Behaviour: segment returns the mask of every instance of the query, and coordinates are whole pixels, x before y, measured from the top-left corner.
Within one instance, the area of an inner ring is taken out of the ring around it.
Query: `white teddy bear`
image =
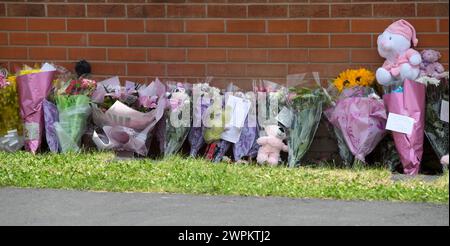
[[[378,52],[380,56],[386,59],[382,67],[378,68],[376,72],[376,78],[379,83],[384,86],[389,85],[396,81],[401,81],[402,83],[405,79],[416,80],[419,75],[420,71],[421,56],[419,52],[411,48],[411,42],[415,48],[418,42],[418,41],[414,27],[408,22],[404,20],[398,20],[390,25],[378,38],[377,41]]]

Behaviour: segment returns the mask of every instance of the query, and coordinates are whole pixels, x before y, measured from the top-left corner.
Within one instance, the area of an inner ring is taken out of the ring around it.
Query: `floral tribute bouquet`
[[[255,140],[254,135],[249,128],[248,121],[248,115],[252,103],[251,98],[248,98],[249,95],[244,94],[239,88],[232,83],[230,83],[225,91],[225,102],[224,106],[225,110],[223,112],[225,118],[223,119],[224,129],[220,136],[220,142],[211,144],[208,153],[212,154],[211,158],[215,162],[223,161],[223,158],[229,149],[233,146],[233,157],[235,161],[239,161],[241,157],[247,155]],[[244,129],[246,128],[245,135],[241,135]],[[256,124],[256,119],[254,119],[254,123]],[[247,123],[247,125],[243,124]]]
[[[439,159],[443,157],[443,156],[448,155],[449,147],[449,124],[448,119],[449,87],[449,73],[445,71],[441,73],[432,72],[434,73],[425,73],[416,80],[427,85],[426,94],[426,105],[425,128],[425,133]],[[425,54],[433,52],[440,55],[437,51],[428,50],[422,52],[423,60],[427,60]],[[439,65],[443,69],[443,65]]]
[[[17,72],[16,77],[17,86],[19,98],[20,113],[24,126],[25,149],[33,153],[36,153],[40,146],[42,141],[44,126],[44,119],[43,102],[50,92],[52,87],[52,83],[56,70],[54,66],[45,62],[40,68],[32,68],[28,66],[25,66]]]
[[[74,151],[75,152],[80,150],[79,145],[80,147],[81,138],[85,131],[87,126],[87,121],[91,111],[90,103],[91,101],[90,97],[95,90],[97,84],[95,80],[94,80],[81,77],[77,79],[70,79],[66,81],[61,89],[56,91],[54,99],[58,113],[58,120],[54,123],[54,127],[58,141],[59,150],[62,152]]]
[[[4,68],[0,68],[0,134],[5,134],[9,130],[14,129],[18,129],[18,133],[22,132],[22,128],[21,119],[19,113],[19,109],[18,96],[16,84],[16,76],[9,74],[8,70]]]
[[[205,156],[208,160],[219,161],[224,157],[225,153],[229,148],[231,144],[230,142],[222,139],[223,138],[222,134],[227,130],[227,126],[230,119],[233,108],[231,106],[224,103],[222,96],[212,98],[211,106],[208,108],[203,116],[203,121],[205,125],[205,129],[203,137],[204,140],[207,145]]]
[[[214,104],[214,102],[219,103],[218,101],[221,100],[220,90],[217,88],[209,85],[212,78],[207,78],[205,83],[199,83],[193,85],[192,97],[193,109],[192,108],[193,116],[192,127],[189,133],[188,137],[188,141],[190,145],[190,156],[196,157],[199,151],[205,144],[205,139],[204,137],[206,128],[204,123],[204,119],[207,112],[208,108]]]
[[[277,121],[276,118],[279,112],[286,104],[289,93],[289,89],[277,83],[271,81],[265,80],[260,80],[258,81],[253,81],[253,91],[257,94],[258,106],[257,104],[258,123],[261,130],[268,125],[276,124]],[[261,133],[265,134],[263,130]]]
[[[163,115],[166,101],[165,99],[166,87],[157,79],[148,85],[141,85],[127,80],[124,87],[120,85],[119,78],[116,76],[98,83],[97,87],[92,96],[93,103],[92,110],[93,121],[96,126],[101,128],[109,141],[106,144],[94,130],[92,138],[98,149],[113,149],[119,151],[128,151],[136,153],[142,156],[147,156],[149,148],[147,144],[148,136]]]
[[[322,108],[326,100],[324,93],[321,89],[311,89],[304,87],[299,88],[292,88],[289,90],[293,93],[289,98],[287,107],[281,111],[277,118],[288,130],[288,167],[294,167],[300,165],[301,160],[308,150],[312,143],[322,115]]]
[[[17,151],[23,147],[23,137],[19,136],[17,129],[21,130],[19,111],[18,96],[17,98],[16,83],[15,76],[10,76],[7,69],[1,68],[0,71],[0,134],[8,133],[0,138],[0,150],[11,152]]]
[[[166,101],[167,99],[166,107],[163,118],[158,123],[155,128],[155,135],[159,142],[161,152],[165,156],[174,155],[180,150],[188,135],[190,129],[191,119],[190,111],[191,101],[191,85],[186,83],[173,83],[167,82],[168,91],[166,94]]]
[[[373,73],[366,69],[350,69],[343,72],[333,81],[333,85],[328,91],[337,91],[336,96],[331,107],[324,111],[325,115],[333,126],[337,135],[341,157],[345,161],[347,165],[351,163],[352,157],[347,150],[355,157],[354,164],[365,163],[365,158],[376,146],[383,138],[386,133],[385,129],[387,116],[383,102],[371,87],[374,83],[375,77]]]
[[[239,139],[233,146],[233,157],[235,161],[241,161],[245,157],[251,159],[256,158],[257,153],[259,145],[255,142],[258,138],[259,134],[259,130],[256,117],[256,95],[253,93],[247,93],[239,92],[234,95],[241,98],[246,101],[249,105],[248,113],[246,117],[242,127],[240,127],[240,134]],[[243,107],[239,109],[244,109]]]

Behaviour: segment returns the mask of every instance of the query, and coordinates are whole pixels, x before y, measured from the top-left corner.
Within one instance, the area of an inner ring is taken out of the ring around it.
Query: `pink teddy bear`
[[[441,56],[440,52],[434,50],[428,49],[421,51],[422,62],[420,65],[420,76],[427,76],[438,79],[445,77],[444,73],[445,69],[442,64],[437,61],[441,58]]]
[[[287,137],[283,128],[276,125],[270,125],[265,127],[265,131],[267,136],[260,137],[257,139],[257,143],[262,146],[258,149],[257,160],[258,164],[268,163],[272,166],[276,166],[279,162],[280,151],[288,152],[288,146],[282,141]]]

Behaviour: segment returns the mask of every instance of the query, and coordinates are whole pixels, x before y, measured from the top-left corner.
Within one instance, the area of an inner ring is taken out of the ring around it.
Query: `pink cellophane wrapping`
[[[44,125],[43,100],[46,98],[50,91],[55,71],[48,71],[44,72],[34,73],[18,76],[17,79],[17,85],[19,97],[20,113],[24,125],[25,145],[25,150],[35,153],[39,148],[42,140]]]
[[[418,173],[420,168],[420,164],[423,153],[424,130],[425,120],[425,100],[426,86],[420,83],[408,80],[405,80],[403,87],[403,93],[390,93],[383,96],[384,101],[388,111],[389,112],[406,116],[413,118],[415,122],[414,124],[412,133],[409,135],[397,132],[392,132],[396,148],[399,154],[405,174],[414,175]]]
[[[165,86],[158,79],[147,86],[141,86],[138,91],[139,95],[139,101],[142,102],[146,99],[156,98],[153,103],[155,108],[146,113],[140,112],[126,105],[118,100],[104,113],[93,103],[92,115],[94,123],[103,129],[108,139],[108,143],[103,142],[94,130],[93,140],[99,149],[109,149],[131,151],[144,156],[148,154],[148,149],[146,142],[149,134],[163,116],[167,102],[165,96]],[[118,77],[113,77],[99,83],[98,89],[93,95],[93,102],[102,102],[106,94],[105,85],[110,89],[120,89],[120,82]],[[136,87],[134,82],[126,81],[125,90],[131,90]]]
[[[354,156],[358,159],[364,162],[366,157],[377,145],[385,135],[386,115],[385,107],[382,101],[374,98],[366,97],[349,97],[338,100],[335,107],[330,108],[324,112],[330,122],[341,131],[348,147]]]

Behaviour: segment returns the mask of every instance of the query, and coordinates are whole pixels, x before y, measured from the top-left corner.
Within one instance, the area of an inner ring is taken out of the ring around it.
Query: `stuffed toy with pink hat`
[[[402,19],[393,23],[380,35],[379,35],[377,40],[378,52],[380,56],[386,59],[382,67],[378,68],[376,72],[376,80],[382,85],[390,85],[392,82],[400,80],[402,83],[405,79],[416,80],[419,75],[420,71],[421,56],[419,52],[411,48],[411,46],[417,46],[418,40],[416,37],[416,32],[413,26],[407,21]]]

